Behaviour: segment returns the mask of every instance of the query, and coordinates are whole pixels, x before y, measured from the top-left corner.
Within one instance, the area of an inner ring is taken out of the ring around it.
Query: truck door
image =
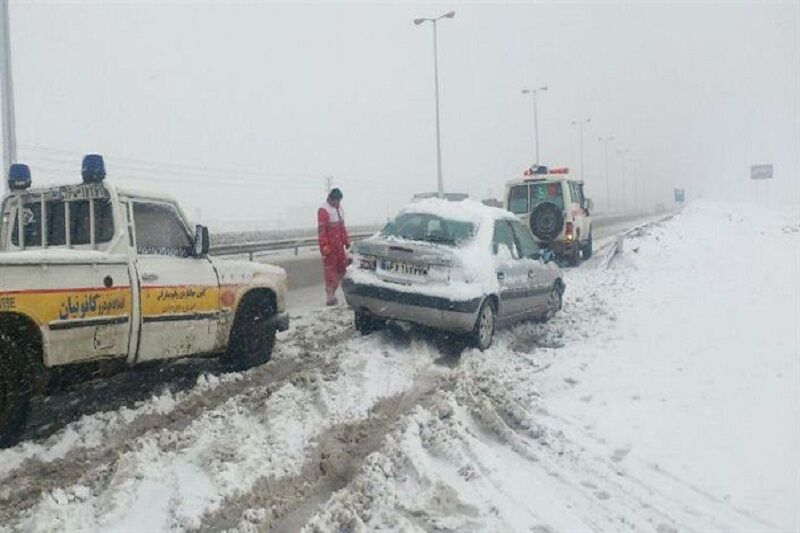
[[[141,324],[136,361],[171,358],[214,352],[217,348],[217,336],[219,325],[219,287],[217,273],[208,257],[194,257],[193,240],[184,221],[172,204],[162,202],[133,200],[132,204],[137,275],[140,283],[140,310]]]

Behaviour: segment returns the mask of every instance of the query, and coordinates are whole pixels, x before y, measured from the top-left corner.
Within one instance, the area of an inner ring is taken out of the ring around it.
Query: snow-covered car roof
[[[485,205],[475,200],[467,199],[460,201],[450,201],[442,199],[434,198],[411,203],[403,207],[398,214],[409,213],[421,213],[434,215],[442,218],[473,223],[480,226],[482,222],[493,222],[499,219],[507,219],[512,220],[516,218],[510,211]]]

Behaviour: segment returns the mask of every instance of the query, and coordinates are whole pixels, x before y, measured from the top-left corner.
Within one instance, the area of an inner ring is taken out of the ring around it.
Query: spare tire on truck
[[[551,242],[561,233],[564,227],[564,215],[562,209],[553,203],[549,202],[542,202],[534,208],[530,216],[530,227],[533,234],[542,242]]]

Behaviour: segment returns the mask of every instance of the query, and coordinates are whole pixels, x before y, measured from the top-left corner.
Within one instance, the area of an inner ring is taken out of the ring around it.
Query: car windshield
[[[530,188],[530,208],[532,211],[535,207],[544,202],[548,202],[553,203],[563,210],[564,206],[564,202],[562,192],[562,186],[560,182],[551,182],[547,183],[540,183],[532,184]]]
[[[381,232],[381,236],[451,245],[460,245],[470,240],[474,234],[475,227],[473,223],[443,218],[435,215],[423,213],[405,213],[400,215],[394,220],[387,224]]]

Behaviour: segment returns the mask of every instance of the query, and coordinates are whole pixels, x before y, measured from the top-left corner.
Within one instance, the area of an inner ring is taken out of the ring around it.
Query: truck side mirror
[[[194,255],[197,257],[202,257],[208,254],[210,247],[210,237],[208,228],[202,225],[196,225],[194,248]]]

